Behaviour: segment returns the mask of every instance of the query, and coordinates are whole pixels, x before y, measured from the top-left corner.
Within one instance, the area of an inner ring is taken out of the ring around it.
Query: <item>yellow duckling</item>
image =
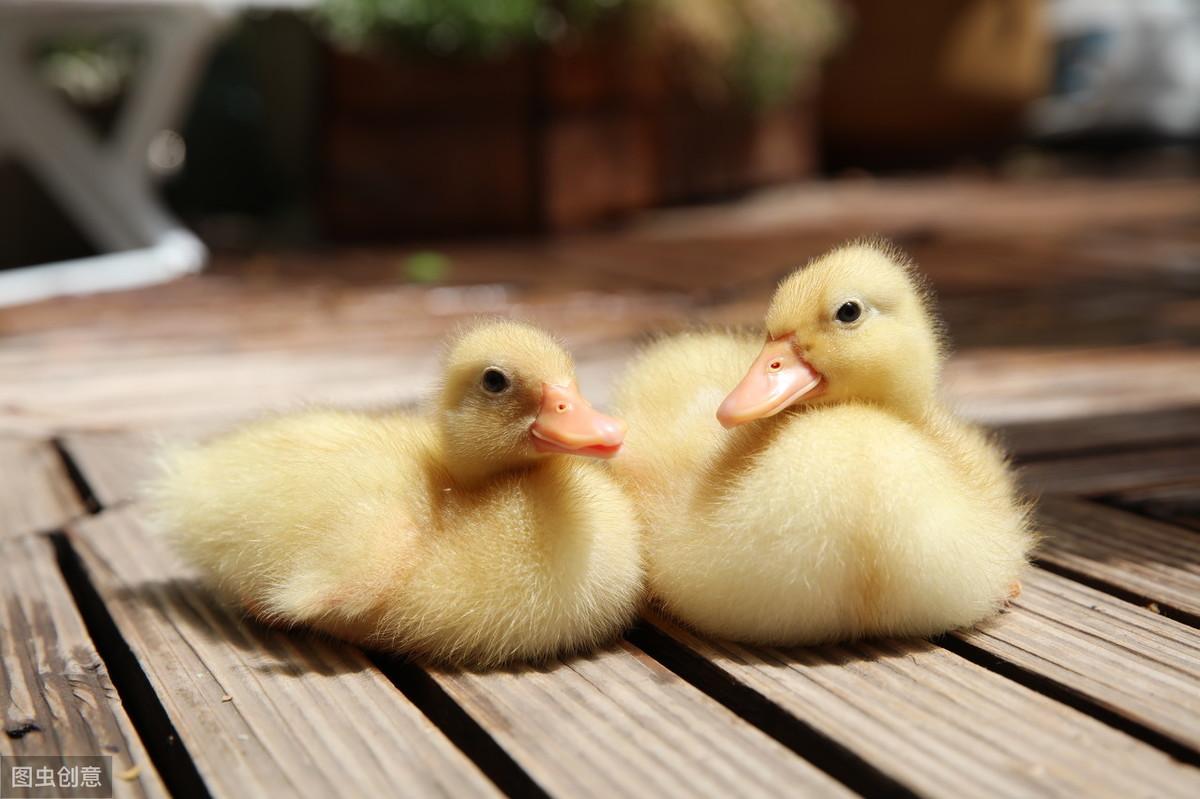
[[[767,338],[714,332],[690,334],[661,341],[642,353],[618,387],[615,403],[630,424],[624,456],[613,468],[636,500],[646,528],[648,585],[668,611],[703,632],[753,643],[800,644],[874,636],[930,635],[975,624],[996,611],[1016,588],[1034,539],[1003,456],[980,431],[954,418],[936,398],[943,348],[924,293],[907,263],[896,252],[875,243],[854,243],[835,250],[794,273],[779,286],[766,317]]]
[[[309,626],[344,638],[445,663],[488,667],[514,660],[534,660],[589,647],[618,635],[634,616],[643,586],[638,525],[634,508],[606,469],[592,459],[616,455],[626,429],[623,423],[593,410],[576,388],[572,359],[549,335],[523,324],[495,321],[467,331],[448,349],[437,407],[427,416],[399,413],[378,416],[331,410],[315,410],[256,423],[199,447],[167,453],[165,474],[150,489],[159,520],[180,551],[224,594],[267,623]]]

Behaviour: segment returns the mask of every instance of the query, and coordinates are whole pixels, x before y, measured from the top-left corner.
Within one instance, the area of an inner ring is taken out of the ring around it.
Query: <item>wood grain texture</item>
[[[128,717],[81,619],[57,565],[55,552],[49,540],[38,535],[0,540],[0,718],[4,735],[0,733],[0,755],[78,756],[82,755],[111,756],[116,775],[137,766],[139,774],[129,780],[113,780],[116,797],[151,797],[167,795],[160,779]]]
[[[69,520],[81,514],[84,510],[69,477],[51,443],[47,440],[0,436],[0,538],[58,529]]]
[[[433,677],[535,781],[554,794],[578,796],[609,796],[615,791],[634,792],[649,785],[665,796],[725,795],[735,789],[746,795],[772,795],[785,785],[803,786],[815,793],[834,796],[845,790],[837,783],[626,643],[620,648],[553,667],[483,674],[432,672]],[[137,485],[152,467],[147,452],[156,436],[118,432],[68,435],[65,445],[104,505],[130,500]],[[102,554],[84,558],[91,563],[115,545],[132,554],[145,534],[137,521],[137,507],[128,507],[109,520],[109,512],[80,526],[85,530],[103,526],[107,532],[85,533],[80,546]],[[206,606],[203,588],[190,584],[178,604]],[[303,653],[307,640],[277,635],[281,647],[286,641],[291,658]],[[124,536],[124,543],[114,544],[114,528]],[[161,683],[167,691],[175,684],[165,675]],[[213,618],[221,617],[218,610],[208,609]],[[221,629],[234,629],[225,618]]]
[[[851,796],[844,787],[691,686],[627,641],[615,648],[549,666],[483,674],[431,672],[447,693],[476,719],[542,787],[555,796],[596,797],[648,795],[680,797],[777,796],[784,792],[800,795]]]
[[[614,792],[635,793],[650,786],[660,795],[724,795],[733,790],[746,795],[773,795],[783,786],[803,786],[812,792],[835,796],[845,790],[833,780],[686,683],[626,642],[619,648],[547,668],[482,674],[433,672],[432,677],[481,725],[534,780],[553,794],[603,796]],[[119,432],[68,435],[65,445],[104,505],[130,499],[138,482],[153,468],[147,453],[152,435]],[[129,536],[139,534],[132,508],[114,523]],[[110,546],[96,534],[87,536],[91,547]]]
[[[1200,369],[1200,349],[1195,347],[1155,344],[1082,349],[1077,346],[1056,346],[1048,342],[1035,347],[1011,347],[995,346],[961,350],[946,363],[943,384],[944,392],[962,414],[987,424],[1008,424],[1144,412],[1200,404],[1200,382],[1193,377]]]
[[[217,796],[277,795],[314,796],[495,796],[496,789],[355,647],[265,629],[215,605],[191,577],[141,525],[132,506],[82,520],[69,528],[69,537],[116,626],[133,651],[209,789]]]
[[[128,320],[104,331],[99,324],[67,332],[54,330],[0,347],[0,373],[20,376],[0,384],[0,432],[129,429],[172,426],[205,419],[234,420],[245,416],[315,404],[365,408],[388,407],[420,400],[438,379],[440,342],[479,315],[516,313],[559,333],[578,356],[597,341],[630,339],[648,328],[687,317],[674,298],[620,291],[580,291],[577,276],[572,291],[534,292],[525,286],[529,262],[495,252],[488,257],[492,271],[475,284],[469,257],[454,263],[459,285],[417,286],[396,283],[394,270],[404,259],[386,258],[393,271],[388,284],[353,288],[318,282],[306,288],[290,280],[252,288],[214,281],[171,283],[156,300],[120,295],[109,298],[122,306],[113,313]],[[46,353],[45,340],[61,334],[71,341],[69,357]],[[592,384],[580,383],[594,401],[602,404],[604,384]],[[560,274],[554,255],[542,256],[546,274]],[[86,357],[78,348],[80,339],[86,340]]]
[[[213,416],[228,419],[303,402],[388,406],[425,393],[437,372],[436,343],[457,325],[480,314],[518,314],[556,330],[579,356],[584,391],[597,402],[637,339],[695,324],[759,325],[777,279],[809,257],[850,236],[879,231],[897,237],[936,287],[960,350],[945,370],[947,396],[973,418],[1001,424],[1053,418],[1060,431],[1021,426],[1014,446],[1032,461],[1035,491],[1087,494],[1120,503],[1194,483],[1195,417],[1093,420],[1092,416],[1200,403],[1196,265],[1200,263],[1200,182],[1050,181],[839,182],[787,189],[735,205],[669,212],[634,228],[545,241],[446,244],[446,272],[432,286],[409,280],[404,248],[221,257],[202,275],[146,289],[8,309],[0,323],[0,430],[20,435],[170,425]],[[80,524],[71,534],[117,623],[216,794],[479,793],[480,781],[436,732],[412,732],[422,721],[353,648],[261,630],[216,608],[148,543],[135,522],[120,514]],[[793,652],[734,650],[716,654],[716,665],[920,793],[932,795],[1197,795],[1193,771],[1128,737],[936,647],[884,643]],[[782,768],[757,737],[707,701],[628,647],[544,670],[483,675],[437,675],[436,680],[515,761],[557,792],[603,788],[697,788],[694,767],[729,792],[739,761]],[[1158,712],[1192,677],[1171,658],[1184,645],[1138,610],[1132,619],[1099,601],[1094,612],[1055,595],[1051,608],[1022,604],[998,646],[1026,665],[1178,740],[1193,733],[1178,716]],[[1101,506],[1085,506],[1116,515],[1101,520],[1070,513],[1046,546],[1046,564],[1197,617],[1196,554],[1182,543],[1181,529]],[[128,501],[150,462],[145,445],[102,436],[92,443],[72,434],[67,442],[106,505]],[[28,488],[0,484],[0,520],[27,510],[8,500],[36,503]],[[1139,664],[1155,670],[1148,695],[1138,698]],[[1112,681],[1117,668],[1130,669],[1129,688]],[[1096,651],[1095,674],[1078,664]],[[716,694],[728,679],[698,684]]]
[[[988,796],[1193,796],[1200,788],[1200,770],[1180,764],[1150,746],[929,643],[886,641],[785,650],[706,641],[659,617],[654,623],[669,636],[715,665],[723,674],[756,692],[844,746],[903,785],[923,795],[937,797]]]
[[[976,630],[957,634],[959,638],[1038,675],[1196,751],[1200,751],[1200,631],[1052,573],[1033,568],[1023,581],[1023,591],[1009,612]]]
[[[1141,517],[1135,514],[1084,500],[1065,498],[1044,498],[1038,507],[1038,523],[1044,539],[1037,558],[1041,561],[1193,615],[1200,616],[1200,536],[1191,530]]]
[[[1020,469],[1020,478],[1026,489],[1034,493],[1096,496],[1139,488],[1167,485],[1179,482],[1200,480],[1200,446],[1185,446],[1173,448],[1049,460],[1028,464]]]
[[[1127,448],[1145,448],[1167,445],[1195,444],[1200,441],[1200,407],[1192,406],[1144,413],[1081,417],[1050,422],[1016,423],[1001,426],[997,430],[1008,451],[1020,458],[1044,457],[1048,455],[1062,455],[1075,452]]]
[[[65,434],[61,439],[65,450],[84,476],[88,487],[102,507],[109,508],[135,499],[144,480],[154,474],[153,454],[157,439],[156,434],[142,431],[97,431]]]
[[[408,400],[425,390],[436,371],[436,343],[458,325],[481,314],[518,314],[560,333],[576,352],[598,335],[627,340],[696,323],[759,325],[779,278],[832,245],[863,234],[890,234],[913,255],[942,297],[957,340],[975,348],[959,352],[946,371],[948,394],[976,418],[1007,421],[1078,416],[1199,403],[1195,270],[1200,244],[1196,208],[1185,207],[1200,191],[1200,182],[1061,181],[833,181],[788,188],[739,202],[660,213],[631,228],[534,241],[438,243],[447,267],[432,285],[414,280],[408,269],[411,249],[403,246],[219,255],[203,274],[145,289],[47,302],[5,310],[0,365],[0,431],[28,432],[133,427],[218,415],[227,417],[304,402],[375,404]],[[1121,221],[1106,230],[1096,219]]]
[[[1128,490],[1106,496],[1104,501],[1140,514],[1200,531],[1200,480],[1196,480],[1168,485]]]
[[[747,795],[772,795],[784,785],[805,786],[814,792],[835,795],[842,791],[840,785],[626,643],[620,648],[549,668],[482,674],[435,672],[431,675],[487,731],[532,778],[552,793],[577,796],[605,796],[652,786],[657,793],[669,796],[724,795],[736,789]],[[128,500],[151,465],[147,452],[152,437],[134,433],[93,433],[68,436],[65,443],[103,504]]]
[[[86,431],[66,433],[61,437],[62,445],[86,481],[89,488],[102,507],[110,507],[137,499],[146,481],[157,473],[157,455],[160,448],[201,440],[228,428],[233,422],[218,420],[207,420],[149,430]]]

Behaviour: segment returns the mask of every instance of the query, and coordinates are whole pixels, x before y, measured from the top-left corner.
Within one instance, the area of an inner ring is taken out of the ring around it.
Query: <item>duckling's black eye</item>
[[[481,384],[484,390],[493,394],[500,394],[509,388],[510,382],[509,378],[500,370],[493,367],[488,367],[484,372],[481,380]]]
[[[862,306],[856,301],[851,300],[843,303],[836,311],[835,318],[840,322],[844,324],[852,323],[856,321],[860,318],[862,311]]]

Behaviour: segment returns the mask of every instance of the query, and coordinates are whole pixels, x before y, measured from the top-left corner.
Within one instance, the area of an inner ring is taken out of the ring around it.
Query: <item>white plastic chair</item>
[[[124,289],[161,282],[202,269],[208,256],[205,246],[161,205],[147,161],[148,146],[155,136],[172,125],[184,111],[214,40],[236,11],[246,7],[294,8],[312,5],[309,0],[0,0],[0,152],[23,160],[104,253],[93,257],[0,271],[0,306],[29,302],[54,296]],[[113,31],[137,31],[145,37],[146,53],[110,136],[103,141],[41,81],[27,55],[38,40],[65,33],[102,33]]]

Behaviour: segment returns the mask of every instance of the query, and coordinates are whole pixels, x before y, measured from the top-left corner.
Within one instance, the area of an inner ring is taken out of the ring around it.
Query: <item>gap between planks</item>
[[[519,679],[503,672],[478,674],[432,671],[427,676],[494,739],[505,753],[540,784],[556,792],[577,795],[605,795],[616,789],[628,793],[650,784],[666,795],[708,795],[733,790],[746,795],[770,795],[780,784],[805,785],[823,794],[841,793],[838,783],[667,671],[662,666],[623,643],[622,648],[572,660],[551,670],[523,669]],[[89,548],[110,546],[115,534],[89,532],[99,525],[116,524],[130,537],[128,551],[157,548],[158,542],[146,540],[134,506],[127,505],[72,528],[72,539],[87,564],[99,556]],[[146,439],[90,436],[84,440],[102,445],[83,460],[88,474],[113,457],[125,457],[146,447]],[[113,471],[119,478],[107,484],[108,495],[121,501],[130,496],[128,480],[137,470]],[[650,716],[630,714],[630,710],[656,704],[671,712]],[[174,575],[179,567],[159,551],[159,570]],[[574,707],[579,717],[552,712],[561,702]],[[540,756],[537,742],[554,741],[553,751]],[[608,679],[596,681],[586,675],[597,669],[610,674]],[[68,439],[68,450],[75,456],[79,442]],[[498,781],[512,780],[501,765]],[[613,698],[613,692],[627,694],[621,702]],[[193,584],[186,590],[205,593]]]
[[[1038,506],[1036,519],[1044,540],[1037,554],[1038,560],[1046,567],[1109,592],[1141,600],[1142,604],[1156,603],[1161,610],[1192,626],[1200,626],[1200,536],[1195,531],[1172,524],[1145,518],[1134,513],[1087,500],[1061,497],[1043,497]]]
[[[1188,406],[1149,412],[1101,416],[1090,416],[1049,421],[1004,424],[994,429],[1008,451],[1021,462],[1059,459],[1090,455],[1110,455],[1128,451],[1169,448],[1200,443],[1200,406]]]
[[[1090,696],[1089,699],[1096,700],[1098,705],[1103,706],[1104,702],[1103,697]],[[470,700],[470,694],[463,694],[463,696]],[[1129,708],[1122,708],[1126,710]]]
[[[83,514],[85,509],[53,444],[43,439],[0,437],[0,510],[0,539],[36,533],[44,533],[59,529],[68,521]]]
[[[1200,479],[1193,481],[1161,486],[1131,489],[1098,497],[1101,502],[1161,521],[1183,526],[1200,533]]]
[[[0,739],[0,754],[7,756],[111,756],[115,797],[162,797],[168,794],[110,679],[108,668],[99,655],[59,570],[53,545],[47,537],[31,535],[0,540],[0,719],[3,723]]]
[[[961,648],[952,645],[954,638],[987,654],[977,661],[987,666],[989,660],[1012,665],[1038,680],[1047,680],[1062,691],[1086,701],[1072,705],[1089,713],[1088,704],[1104,711],[1097,715],[1195,765],[1200,765],[1200,631],[1094,589],[1040,569],[1032,569],[1026,575],[1021,596],[1012,601],[1012,609],[974,630],[954,633],[950,648],[961,653]]]
[[[784,649],[750,647],[701,639],[662,616],[653,616],[654,628],[670,641],[685,648],[682,656],[669,645],[654,654],[672,660],[672,668],[723,701],[738,704],[737,692],[752,692],[849,748],[852,752],[916,793],[929,796],[998,795],[1124,796],[1134,794],[1189,796],[1200,790],[1200,770],[1185,765],[1139,740],[926,641],[872,641],[837,646]]]
[[[1103,454],[1038,461],[1024,465],[1019,470],[1019,477],[1026,489],[1032,493],[1047,495],[1097,496],[1130,490],[1200,481],[1200,446],[1190,445],[1151,450]]]
[[[303,795],[348,794],[422,786],[421,792],[469,793],[483,790],[467,778],[476,771],[466,762],[447,764],[449,741],[353,647],[313,637],[263,629],[213,604],[207,592],[148,536],[133,506],[125,506],[71,525],[69,538],[115,623],[135,653],[212,793],[225,796],[282,784]],[[846,792],[833,779],[626,644],[564,663],[479,674],[431,669],[429,675],[541,787],[555,795],[605,796],[649,787],[666,796],[772,795],[784,784],[831,796]],[[350,767],[355,776],[337,776]]]
[[[296,796],[373,795],[407,792],[425,795],[492,795],[496,790],[464,756],[354,648],[323,640],[308,640],[243,622],[212,602],[187,575],[173,565],[123,508],[86,519],[69,527],[68,538],[87,576],[124,641],[130,648],[210,791],[216,796],[269,795],[282,789]]]

